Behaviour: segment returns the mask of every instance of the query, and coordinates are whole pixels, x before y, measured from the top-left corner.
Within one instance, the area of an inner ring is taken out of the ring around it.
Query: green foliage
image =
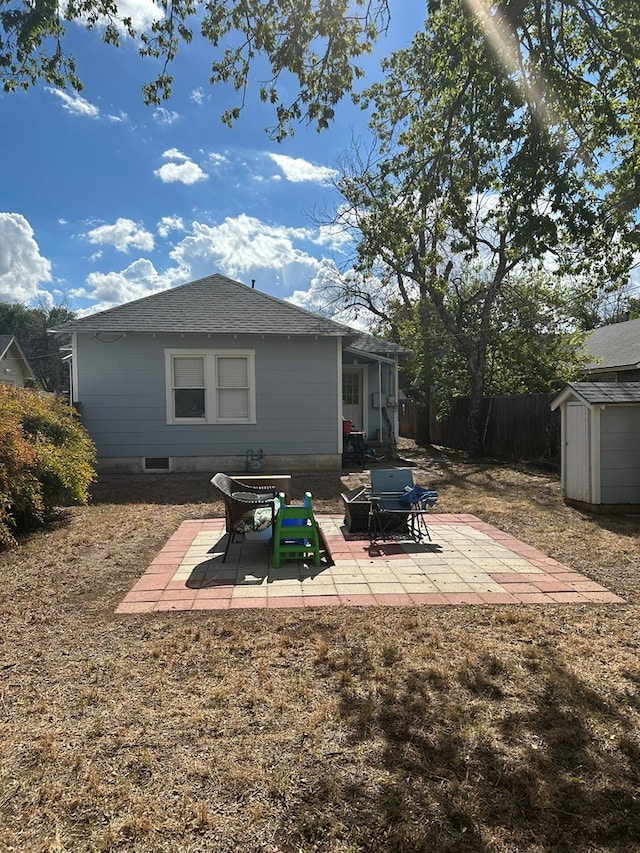
[[[230,83],[240,95],[240,103],[224,113],[223,120],[230,125],[238,117],[245,97],[250,71],[259,57],[266,57],[271,76],[260,83],[260,99],[274,105],[277,123],[272,132],[279,139],[291,132],[292,123],[304,118],[323,130],[333,118],[335,105],[364,73],[356,63],[358,57],[370,52],[373,43],[388,21],[387,0],[306,0],[297,4],[286,0],[212,0],[205,4],[182,0],[160,4],[163,12],[147,31],[136,33],[131,21],[116,0],[69,0],[64,7],[64,18],[100,30],[102,41],[117,47],[123,34],[139,39],[141,55],[159,61],[159,74],[143,88],[145,102],[155,104],[171,96],[173,77],[168,68],[182,46],[189,45],[198,35],[213,46],[210,83]],[[34,85],[39,78],[61,87],[69,85],[79,92],[82,87],[73,58],[64,52],[65,31],[58,4],[49,0],[0,0],[0,76],[5,92]],[[290,88],[290,74],[297,80],[298,93],[287,103],[280,93]]]
[[[15,533],[33,529],[45,522],[57,507],[70,501],[86,503],[89,497],[89,486],[95,478],[95,449],[88,435],[74,412],[62,398],[0,383],[0,545],[13,543]]]
[[[35,374],[38,386],[47,391],[58,394],[67,392],[69,387],[68,369],[61,359],[60,348],[64,342],[61,336],[49,334],[47,330],[53,327],[75,318],[75,313],[62,306],[29,308],[19,303],[0,302],[0,334],[12,334],[19,342]]]
[[[580,377],[586,357],[581,348],[585,335],[576,329],[565,287],[552,277],[538,273],[512,275],[508,284],[497,297],[492,309],[487,337],[486,358],[483,393],[488,396],[504,394],[544,393],[557,392],[569,381]],[[414,350],[414,355],[401,364],[401,385],[411,398],[423,404],[435,400],[439,410],[447,410],[451,398],[471,395],[469,372],[464,354],[429,302],[420,310],[418,300],[408,309],[397,299],[385,307],[389,318],[376,327],[379,333]],[[465,315],[464,325],[469,336],[478,336],[478,316],[461,302],[465,294],[459,289],[446,295],[446,309],[454,316]]]
[[[579,290],[574,300],[573,311],[580,329],[588,331],[602,326],[640,318],[640,298],[637,294],[637,284],[630,280],[628,285],[615,291],[606,290],[600,290],[593,293],[588,293],[580,300]]]
[[[393,53],[384,63],[385,80],[369,88],[362,102],[371,109],[377,151],[366,163],[356,163],[339,183],[349,208],[342,216],[358,225],[358,269],[363,276],[382,283],[392,292],[385,304],[401,303],[405,322],[413,323],[414,340],[404,342],[422,352],[420,386],[423,393],[436,382],[440,366],[447,362],[446,388],[466,385],[471,402],[467,433],[472,454],[481,452],[480,400],[491,387],[536,386],[551,380],[536,357],[540,344],[563,363],[569,340],[558,325],[564,315],[551,288],[530,282],[548,270],[580,280],[583,290],[614,289],[626,281],[638,235],[635,213],[640,205],[640,185],[637,180],[640,122],[640,82],[636,70],[640,12],[631,0],[606,0],[597,7],[587,2],[482,3],[432,0],[424,31],[417,34],[410,48]]]

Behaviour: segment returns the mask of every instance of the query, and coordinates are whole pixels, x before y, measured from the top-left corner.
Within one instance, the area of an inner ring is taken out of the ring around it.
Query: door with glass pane
[[[364,426],[363,417],[363,372],[361,368],[354,368],[344,367],[342,377],[342,392],[343,418],[351,421],[354,430],[362,430]]]

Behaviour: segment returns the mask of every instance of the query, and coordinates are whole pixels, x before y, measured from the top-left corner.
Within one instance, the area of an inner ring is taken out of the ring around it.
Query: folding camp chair
[[[425,538],[431,539],[425,518],[430,508],[434,506],[438,498],[438,493],[414,484],[412,471],[408,469],[372,469],[370,473],[371,485],[369,527],[369,534],[372,540],[395,538],[410,538],[419,543]]]

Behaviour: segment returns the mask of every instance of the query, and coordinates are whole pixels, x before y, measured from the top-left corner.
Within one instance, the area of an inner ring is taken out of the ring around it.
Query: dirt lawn
[[[627,600],[625,605],[385,607],[166,613],[115,616],[114,609],[182,520],[223,514],[206,475],[105,477],[95,485],[91,506],[64,511],[55,526],[0,554],[0,852],[125,851],[135,853],[370,851],[495,851],[499,852],[640,851],[640,548],[639,519],[589,516],[564,506],[555,475],[488,462],[471,464],[458,455],[405,443],[401,453],[413,466],[416,481],[439,490],[439,512],[471,512],[595,580]],[[317,510],[340,512],[339,492],[369,480],[367,472],[293,475],[294,497],[310,488]]]

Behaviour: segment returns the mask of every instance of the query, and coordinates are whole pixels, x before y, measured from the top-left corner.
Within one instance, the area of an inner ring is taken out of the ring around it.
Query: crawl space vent
[[[146,472],[170,472],[170,459],[167,457],[145,457],[143,461],[143,470]]]

